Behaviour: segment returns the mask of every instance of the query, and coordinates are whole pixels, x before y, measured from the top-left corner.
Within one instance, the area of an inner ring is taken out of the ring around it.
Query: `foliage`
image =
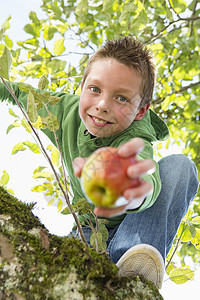
[[[52,91],[61,90],[71,93],[80,93],[80,84],[83,71],[89,57],[105,40],[127,35],[136,36],[154,52],[158,68],[157,85],[155,90],[152,108],[165,120],[169,127],[171,135],[166,147],[173,143],[183,147],[183,153],[191,158],[195,163],[200,175],[200,129],[199,125],[200,111],[200,80],[199,76],[200,60],[199,52],[200,44],[200,7],[197,0],[186,1],[182,0],[169,0],[165,1],[149,0],[144,1],[136,0],[82,0],[78,1],[72,0],[65,1],[61,0],[43,0],[41,8],[45,14],[44,18],[39,19],[34,11],[29,13],[30,23],[25,26],[24,30],[27,34],[27,40],[17,42],[17,48],[7,34],[9,27],[10,16],[3,24],[0,34],[2,42],[0,49],[1,61],[5,61],[5,57],[7,58],[3,76],[7,77],[11,62],[7,49],[12,53],[11,80],[24,81],[33,78],[41,78],[44,74],[48,79],[48,84],[46,80],[41,84],[41,88],[48,86]],[[199,190],[192,209],[192,214],[186,221],[184,220],[179,230],[178,236],[174,243],[182,260],[182,267],[186,266],[184,259],[188,254],[194,262],[200,262],[199,244],[200,238],[198,218],[200,214]],[[33,102],[33,91],[30,90],[29,101],[32,122],[38,118]],[[55,130],[57,125],[51,116],[49,120],[38,120],[39,126],[49,126]],[[19,122],[15,121],[8,130],[19,126]],[[20,144],[21,150],[30,146],[26,144]],[[160,143],[156,151],[160,156]],[[40,105],[41,99],[37,99],[36,106]]]

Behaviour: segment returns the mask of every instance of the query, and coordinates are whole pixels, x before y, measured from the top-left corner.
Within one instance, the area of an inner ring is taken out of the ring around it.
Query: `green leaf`
[[[61,17],[62,13],[61,9],[59,7],[55,2],[51,2],[51,4],[49,5],[53,12],[54,13],[54,17],[59,19]]]
[[[64,208],[61,212],[63,215],[67,215],[71,214],[71,213],[68,207]]]
[[[191,241],[191,239],[195,236],[196,232],[195,226],[192,224],[187,224],[183,222],[182,222],[180,226],[179,225],[178,233],[177,233],[181,240],[181,241],[186,242]]]
[[[24,146],[23,142],[21,142],[17,144],[13,147],[12,151],[12,155],[18,153],[20,151],[25,151],[26,149]]]
[[[46,87],[47,89],[47,87],[49,83],[49,82],[45,75],[43,75],[40,79],[38,84],[38,88],[41,90],[44,90]]]
[[[176,283],[177,284],[182,284],[190,280],[193,280],[194,278],[194,272],[188,267],[179,267],[181,268],[176,268],[172,269],[169,275],[170,276],[170,280]]]
[[[53,205],[53,204],[55,201],[53,197],[48,203],[48,206]]]
[[[53,184],[49,182],[45,182],[44,184],[43,182],[43,187],[44,185],[46,189],[50,189],[53,190],[54,186]]]
[[[41,172],[47,167],[42,166],[38,166],[34,171],[33,174],[38,173],[36,172]]]
[[[14,195],[14,191],[11,189],[6,189],[10,194]]]
[[[10,41],[10,38],[6,35],[5,34],[3,38],[6,45],[9,50],[11,50],[13,46],[13,43],[11,39]]]
[[[32,130],[30,126],[26,121],[24,118],[23,118],[21,122],[21,124],[29,134],[30,132],[31,134]]]
[[[34,192],[42,192],[46,190],[46,187],[43,185],[36,185],[38,186],[34,186],[31,190]]]
[[[29,34],[33,35],[35,37],[40,37],[40,32],[39,27],[34,24],[28,24],[24,26],[24,31]]]
[[[27,146],[33,153],[40,154],[41,152],[41,151],[38,145],[34,143],[27,141],[22,143]]]
[[[48,103],[52,105],[54,105],[60,102],[62,98],[61,97],[51,96],[48,98]]]
[[[43,27],[44,25],[43,29],[44,27],[44,33],[43,35],[44,39],[48,40],[48,41],[52,39],[53,38],[55,33],[57,32],[57,28],[51,25],[44,24]]]
[[[59,128],[59,123],[56,116],[55,117],[52,113],[48,113],[50,114],[45,118],[46,125],[47,123],[47,128],[51,131],[57,131]]]
[[[64,42],[65,40],[66,39],[62,38],[60,39],[56,41],[55,41],[54,45],[54,49],[53,50],[54,54],[59,55],[61,55],[65,50]]]
[[[40,128],[45,129],[47,128],[46,120],[46,117],[38,116],[38,119],[36,123],[35,124],[36,129],[42,129]]]
[[[109,236],[108,230],[107,229],[105,225],[103,224],[98,224],[98,231],[101,232],[102,236],[102,242],[104,243],[108,240]]]
[[[96,240],[95,233],[92,231],[90,238],[90,246],[93,248],[97,250],[96,247]]]
[[[54,178],[53,174],[49,172],[35,172],[33,176],[34,179],[40,178],[44,178],[50,181],[52,181]]]
[[[2,25],[3,30],[5,31],[10,28],[10,23],[11,17],[10,15],[7,19]]]
[[[196,0],[193,0],[188,7],[188,9],[192,11],[192,13],[196,4]]]
[[[38,117],[37,109],[36,104],[35,102],[33,93],[32,93],[30,89],[29,92],[27,100],[27,113],[31,122],[35,123],[37,121]]]
[[[12,63],[11,53],[10,52],[7,48],[6,46],[4,49],[4,51],[1,57],[0,58],[0,76],[1,76],[7,80],[9,80],[9,70]]]
[[[113,6],[115,2],[115,0],[104,0],[103,3],[103,11],[107,12],[106,13],[114,11],[113,10]]]
[[[185,74],[185,71],[182,66],[177,68],[173,71],[173,74],[176,80],[180,80],[184,78]]]
[[[47,69],[50,74],[55,74],[64,70],[66,65],[66,61],[64,61],[57,59],[53,59],[52,61],[48,62],[47,63]]]
[[[197,216],[193,218],[192,221],[193,224],[199,224],[200,226],[200,216]]]
[[[74,207],[75,211],[79,213],[79,215],[82,214],[86,214],[90,212],[91,212],[91,207],[88,201],[84,198],[80,198],[74,205]]]
[[[58,211],[59,213],[62,209],[63,203],[61,199],[59,199],[58,204]]]
[[[0,185],[4,186],[7,185],[8,181],[9,183],[9,175],[4,169],[2,177],[0,179]]]
[[[90,238],[90,245],[97,251],[96,244],[97,242],[98,248],[98,252],[101,252],[106,250],[107,246],[106,241],[105,243],[102,239],[102,233],[98,231],[96,233],[96,237],[93,231]]]
[[[0,31],[0,41],[2,41],[4,30],[2,28]]]
[[[166,274],[169,275],[172,270],[172,269],[176,268],[175,265],[175,263],[173,262],[171,262],[168,267],[166,271]]]
[[[14,123],[8,126],[6,133],[7,135],[9,133],[11,129],[18,127],[20,127],[20,124],[18,122],[14,122]]]
[[[195,237],[191,240],[192,244],[196,247],[196,249],[200,250],[200,229],[198,228],[196,228],[196,233]]]
[[[9,108],[9,114],[17,118],[18,118],[18,117],[13,110]]]
[[[26,93],[29,93],[29,90],[32,90],[33,88],[31,85],[26,83],[21,82],[19,83],[18,84],[18,88],[22,91]]]
[[[39,26],[40,25],[40,21],[37,17],[36,13],[32,11],[31,11],[29,15],[30,20],[34,23],[35,23],[35,25]]]
[[[49,145],[48,144],[47,149],[51,151],[51,160],[54,166],[55,165],[57,168],[59,165],[59,161],[60,155],[58,150],[55,146],[51,145]]]
[[[174,8],[177,14],[182,13],[186,10],[187,6],[186,2],[183,0],[170,0],[170,2],[173,8]]]

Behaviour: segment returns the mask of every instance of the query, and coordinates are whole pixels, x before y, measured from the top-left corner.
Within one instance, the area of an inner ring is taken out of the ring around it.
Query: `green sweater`
[[[75,95],[71,95],[61,92],[55,92],[50,95],[61,97],[61,101],[55,105],[49,106],[49,110],[57,117],[60,124],[59,130],[57,132],[58,140],[59,144],[70,180],[74,196],[73,203],[74,203],[79,199],[84,197],[80,184],[80,179],[74,176],[72,164],[73,160],[77,157],[87,157],[98,148],[106,146],[117,147],[134,138],[139,137],[143,139],[145,143],[145,147],[138,157],[141,159],[153,158],[153,153],[152,142],[164,140],[168,137],[169,132],[166,125],[152,110],[148,110],[144,118],[139,121],[135,121],[124,131],[114,136],[101,138],[97,137],[92,137],[84,125],[79,115],[79,96]],[[158,164],[156,162],[156,170],[153,174],[143,176],[144,179],[152,183],[153,187],[153,193],[147,197],[143,203],[139,208],[134,210],[135,212],[144,210],[152,205],[156,200],[161,188],[161,184],[159,174]],[[26,109],[27,94],[19,90],[17,84],[13,83],[14,90],[18,99]],[[0,99],[4,100],[8,99],[9,102],[15,103],[12,97],[2,83],[0,83]],[[109,220],[108,226],[114,226],[118,224],[122,221],[126,214],[124,214],[110,219]],[[54,133],[45,128],[44,132],[56,147]],[[45,109],[41,109],[38,113],[44,116],[48,114]],[[134,212],[132,211],[130,211],[126,213]]]

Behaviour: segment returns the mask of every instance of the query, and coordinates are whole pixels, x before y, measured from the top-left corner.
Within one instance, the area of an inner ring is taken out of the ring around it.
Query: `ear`
[[[81,83],[81,91],[82,91],[84,83],[82,78]]]
[[[150,106],[150,104],[147,104],[145,105],[139,109],[139,110],[134,120],[138,121],[139,120],[140,120],[144,117]]]
[[[83,84],[83,80],[81,80],[81,92],[82,90]]]

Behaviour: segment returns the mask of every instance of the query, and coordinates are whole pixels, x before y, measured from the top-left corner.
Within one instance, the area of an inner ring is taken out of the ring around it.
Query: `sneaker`
[[[123,277],[135,275],[143,275],[147,279],[151,281],[156,285],[158,289],[161,289],[165,270],[164,261],[160,253],[157,249],[150,245],[146,244],[140,244],[130,248],[128,251],[126,251],[116,264],[119,269],[118,275]]]

